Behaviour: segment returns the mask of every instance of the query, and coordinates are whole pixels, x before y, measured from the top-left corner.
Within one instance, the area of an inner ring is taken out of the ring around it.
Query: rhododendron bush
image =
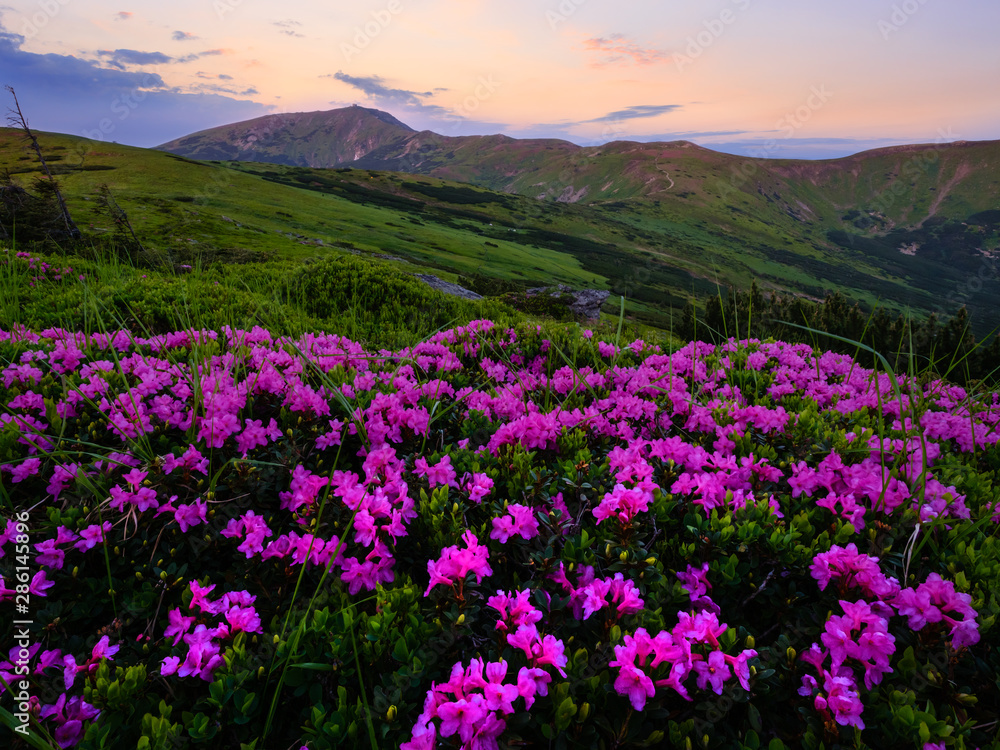
[[[0,529],[0,593],[7,658],[0,662],[2,721],[15,746],[102,747],[516,747],[986,747],[997,738],[1000,552],[997,542],[1000,397],[933,379],[874,371],[845,356],[777,342],[691,343],[672,353],[642,341],[608,342],[570,328],[504,328],[478,320],[404,350],[373,352],[335,335],[280,339],[263,330],[185,331],[149,337],[122,331],[86,335],[58,329],[0,331],[0,454],[5,524]],[[28,714],[31,738],[19,730],[17,714]]]

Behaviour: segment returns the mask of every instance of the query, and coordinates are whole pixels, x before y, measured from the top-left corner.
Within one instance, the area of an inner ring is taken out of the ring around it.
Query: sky
[[[325,110],[358,104],[387,111],[411,127],[451,135],[492,134],[565,139],[584,146],[619,140],[656,141],[686,139],[717,151],[769,158],[836,158],[873,148],[899,144],[1000,139],[1000,2],[996,0],[581,0],[302,0],[282,3],[257,0],[0,0],[0,86],[12,85],[32,128],[148,147],[207,128],[273,113]],[[6,109],[14,99],[0,90]]]

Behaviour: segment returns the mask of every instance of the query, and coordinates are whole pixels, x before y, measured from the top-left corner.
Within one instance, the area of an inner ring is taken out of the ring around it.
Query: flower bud
[[[397,709],[395,705],[391,705],[388,710],[386,716],[387,720],[391,722],[395,720],[397,713]]]
[[[747,649],[753,649],[755,646],[755,640],[752,635],[748,635],[745,640],[745,645]]]
[[[465,620],[465,616],[464,613],[458,617],[456,621],[456,625],[460,625],[464,624]]]
[[[628,558],[628,552],[624,550],[619,554],[619,559],[622,563],[627,562]]]
[[[789,664],[793,664],[796,658],[797,654],[796,650],[789,646],[786,650],[786,657]]]
[[[581,723],[585,721],[589,714],[590,710],[590,705],[588,702],[584,702],[580,707],[577,714],[577,721]]]

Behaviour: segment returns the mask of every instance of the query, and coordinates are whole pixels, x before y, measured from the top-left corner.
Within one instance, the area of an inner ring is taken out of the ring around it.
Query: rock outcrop
[[[416,278],[420,279],[433,288],[444,293],[466,299],[474,300],[481,299],[482,296],[472,291],[453,283],[445,281],[433,275],[425,274],[415,274]]]
[[[610,292],[606,290],[589,289],[575,290],[563,284],[559,284],[555,286],[532,288],[525,291],[529,296],[546,293],[553,297],[561,297],[568,294],[573,300],[569,303],[569,310],[576,316],[587,319],[594,319],[599,317],[601,307],[610,296]]]

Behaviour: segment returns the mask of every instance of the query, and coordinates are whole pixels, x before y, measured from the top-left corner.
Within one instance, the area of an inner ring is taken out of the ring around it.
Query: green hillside
[[[350,252],[385,261],[407,272],[431,272],[451,282],[479,275],[524,286],[555,283],[610,290],[627,298],[627,312],[646,323],[668,328],[685,302],[730,285],[747,289],[753,279],[762,287],[818,300],[835,291],[870,308],[879,304],[893,311],[952,313],[965,303],[979,327],[988,325],[1000,302],[1000,286],[972,282],[996,271],[991,256],[1000,244],[1000,215],[994,209],[997,186],[986,166],[1000,163],[1000,145],[992,143],[889,149],[828,162],[764,161],[722,155],[688,144],[610,144],[594,151],[555,141],[518,142],[501,136],[462,141],[471,152],[455,153],[447,170],[457,178],[491,183],[494,190],[430,176],[345,167],[331,169],[241,161],[194,161],[172,154],[43,133],[43,147],[52,159],[78,225],[90,236],[108,235],[113,229],[94,197],[104,183],[129,217],[144,245],[176,260],[254,258],[263,253],[302,259]],[[15,131],[0,130],[0,166],[26,187],[37,174],[37,164]],[[563,200],[564,182],[578,192],[604,170],[617,176],[620,200]],[[502,163],[521,147],[519,184],[501,184]],[[406,127],[377,120],[378,125],[394,132]],[[480,163],[477,175],[455,165]],[[429,142],[443,136],[410,133]],[[535,179],[536,196],[523,184]]]

